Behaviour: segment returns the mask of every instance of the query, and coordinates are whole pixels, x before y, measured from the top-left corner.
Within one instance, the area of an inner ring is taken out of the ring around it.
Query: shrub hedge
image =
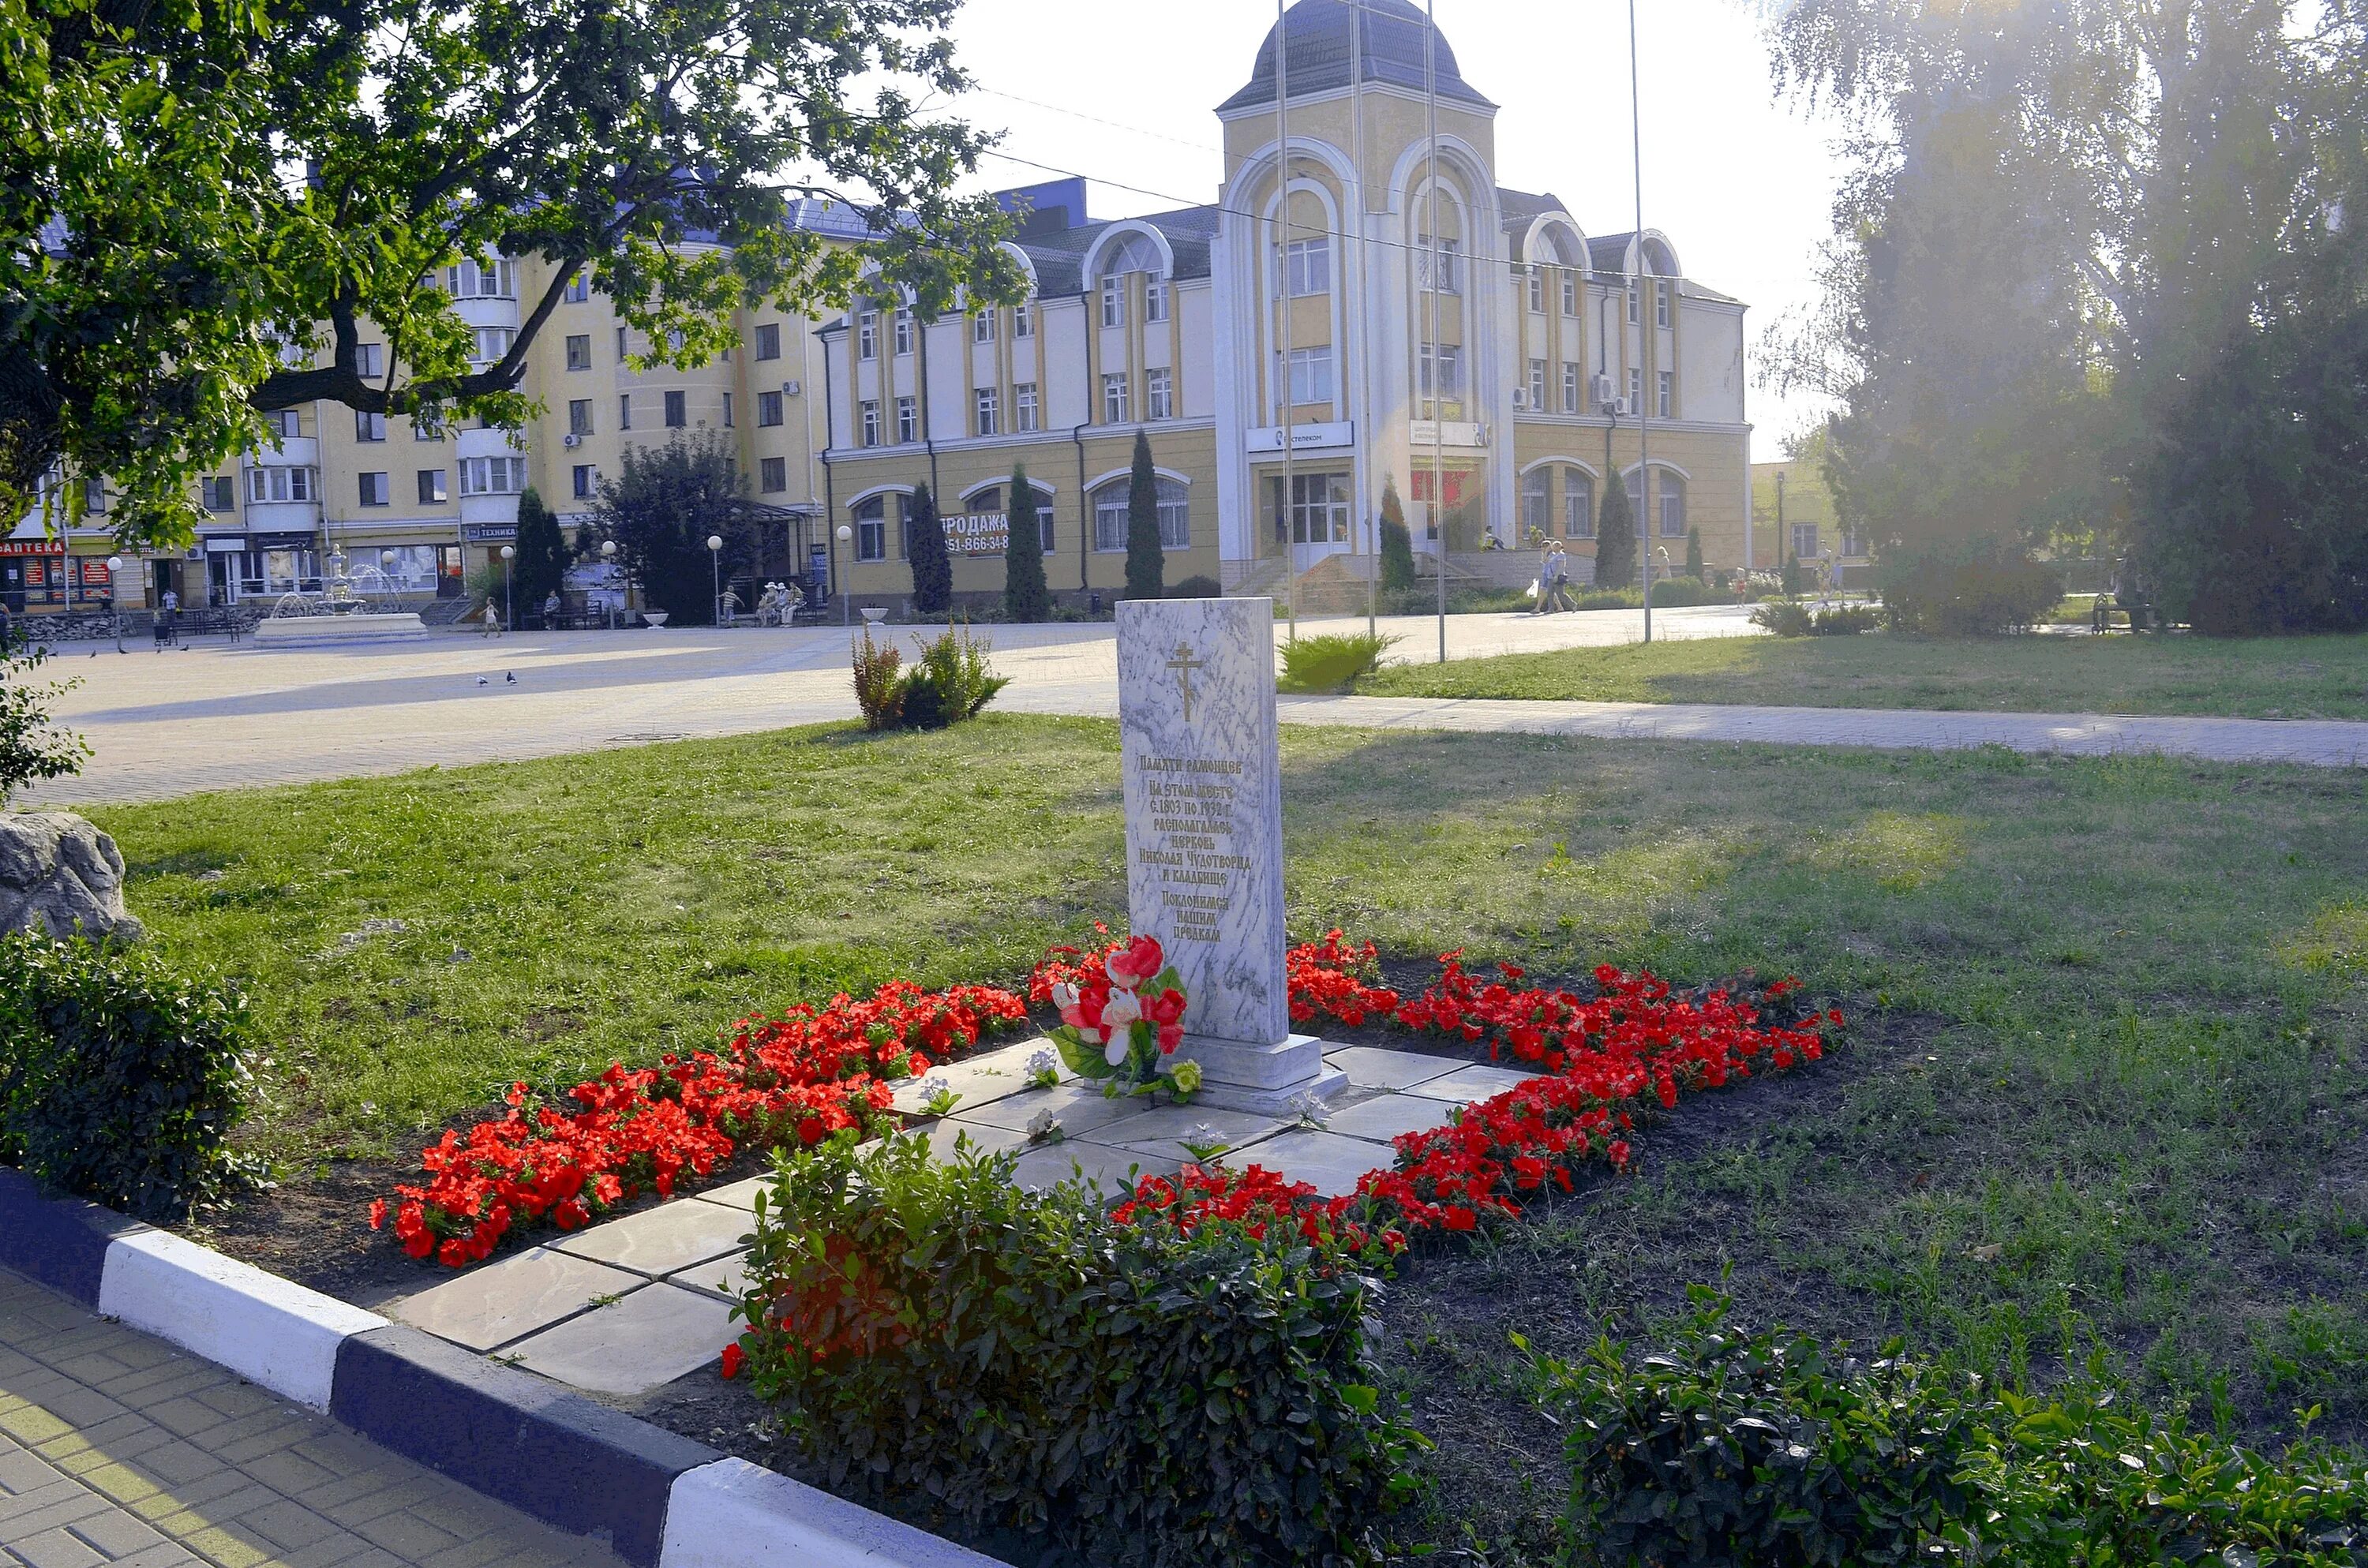
[[[1609,1567],[1744,1562],[1765,1568],[1905,1563],[1921,1559],[2064,1567],[2219,1561],[2232,1568],[2283,1564],[2326,1568],[2368,1562],[2368,1475],[2309,1441],[2271,1459],[2140,1411],[2119,1410],[2111,1392],[2086,1380],[2044,1399],[1994,1388],[1978,1379],[1949,1377],[1896,1357],[1861,1362],[1785,1330],[1750,1335],[1727,1327],[1725,1300],[1697,1287],[1694,1316],[1666,1351],[1631,1358],[1605,1342],[1577,1364],[1533,1355],[1543,1405],[1566,1424],[1571,1480],[1564,1527],[1573,1560]]]
[[[1351,690],[1359,678],[1374,671],[1387,650],[1402,640],[1396,635],[1358,632],[1324,634],[1296,638],[1287,642],[1282,650],[1283,668],[1279,680],[1280,689],[1292,692],[1342,692]]]
[[[221,1188],[236,1168],[224,1142],[243,1112],[249,1017],[244,996],[226,985],[186,978],[148,949],[17,931],[0,937],[0,1157],[48,1184],[153,1221],[173,1221]]]
[[[1873,579],[1888,624],[1893,631],[1935,636],[1984,635],[2027,629],[2045,618],[2064,595],[2056,569],[2002,541],[1984,537],[1950,546],[1885,551],[1878,558]]]
[[[1119,1224],[1076,1185],[1031,1194],[1011,1185],[1014,1157],[967,1150],[939,1164],[916,1136],[860,1150],[841,1140],[781,1155],[759,1201],[740,1316],[750,1324],[726,1367],[742,1365],[790,1437],[839,1485],[926,1500],[973,1528],[1042,1535],[1097,1563],[1178,1568],[1280,1562],[1347,1565],[1376,1560],[1375,1530],[1417,1437],[1385,1412],[1368,1358],[1368,1312],[1377,1287],[1353,1256],[1277,1226]]]

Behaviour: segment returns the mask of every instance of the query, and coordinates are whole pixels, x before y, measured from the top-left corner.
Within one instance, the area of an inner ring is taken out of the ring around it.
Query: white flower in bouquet
[[[1131,1052],[1131,1040],[1123,1033],[1113,1033],[1104,1050],[1104,1060],[1113,1068],[1124,1065]]]
[[[1115,1032],[1123,1030],[1142,1017],[1141,999],[1132,991],[1119,990],[1113,992],[1103,1008],[1101,1018],[1103,1025]]]

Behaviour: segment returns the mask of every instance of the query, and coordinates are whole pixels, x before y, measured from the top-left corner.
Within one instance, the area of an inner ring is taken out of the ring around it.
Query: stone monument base
[[[416,611],[333,616],[298,616],[268,618],[256,623],[254,633],[258,646],[355,646],[422,640],[429,633]]]
[[[1315,1037],[1294,1034],[1272,1045],[1261,1047],[1237,1041],[1220,1040],[1188,1034],[1175,1054],[1177,1060],[1192,1060],[1202,1069],[1202,1084],[1193,1101],[1219,1108],[1267,1115],[1282,1114],[1303,1101],[1328,1102],[1347,1087],[1347,1074],[1324,1062],[1325,1043]]]

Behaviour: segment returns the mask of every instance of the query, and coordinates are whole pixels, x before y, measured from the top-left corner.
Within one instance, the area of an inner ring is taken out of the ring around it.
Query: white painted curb
[[[113,1239],[106,1255],[98,1303],[99,1313],[176,1344],[315,1411],[329,1410],[338,1346],[347,1335],[386,1326],[387,1319],[299,1286],[160,1229]]]
[[[1000,1562],[738,1459],[725,1459],[685,1472],[673,1482],[658,1568],[1007,1568]]]

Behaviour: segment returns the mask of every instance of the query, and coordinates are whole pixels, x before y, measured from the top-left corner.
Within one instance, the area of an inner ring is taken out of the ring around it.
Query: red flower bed
[[[1366,1206],[1355,1197],[1325,1199],[1312,1184],[1290,1181],[1278,1173],[1255,1165],[1242,1171],[1187,1163],[1174,1180],[1151,1176],[1139,1181],[1134,1197],[1111,1211],[1116,1222],[1139,1225],[1166,1222],[1188,1235],[1211,1223],[1235,1225],[1256,1239],[1266,1240],[1270,1228],[1294,1232],[1318,1249],[1360,1254],[1372,1247],[1393,1253],[1405,1245],[1405,1236],[1394,1226],[1373,1231],[1351,1214]]]
[[[651,1190],[668,1198],[686,1171],[703,1177],[748,1142],[813,1143],[846,1127],[867,1136],[884,1128],[893,1084],[973,1047],[984,1032],[1026,1018],[1021,998],[998,989],[967,985],[937,994],[897,981],[861,1003],[840,994],[824,1007],[794,1006],[777,1018],[749,1018],[735,1026],[723,1051],[665,1057],[655,1069],[630,1070],[620,1064],[570,1090],[556,1105],[534,1100],[522,1083],[510,1088],[507,1114],[460,1133],[449,1131],[421,1156],[427,1182],[396,1187],[395,1231],[408,1253],[458,1268],[483,1259],[515,1228],[546,1221],[563,1230],[581,1228],[601,1211]],[[370,1206],[373,1230],[386,1223],[390,1204],[382,1198]]]
[[[1680,994],[1652,974],[1599,967],[1594,994],[1526,984],[1522,970],[1504,964],[1498,980],[1484,983],[1463,968],[1460,951],[1442,956],[1440,977],[1412,1003],[1370,983],[1376,951],[1371,943],[1351,947],[1336,929],[1322,942],[1292,949],[1288,963],[1294,1021],[1327,1017],[1353,1026],[1381,1016],[1407,1029],[1488,1044],[1490,1056],[1535,1067],[1538,1077],[1466,1108],[1446,1125],[1396,1138],[1397,1164],[1365,1175],[1353,1199],[1321,1200],[1325,1224],[1361,1221],[1385,1236],[1423,1230],[1472,1231],[1489,1214],[1516,1215],[1533,1194],[1574,1190],[1577,1176],[1593,1165],[1622,1172],[1632,1160],[1631,1133],[1640,1109],[1673,1110],[1681,1096],[1821,1058],[1827,1031],[1844,1023],[1837,1010],[1788,1025],[1765,1022],[1759,1006],[1719,987]],[[1269,1192],[1281,1178],[1253,1165],[1242,1190]],[[1760,993],[1761,1003],[1781,1001],[1797,983],[1780,980]],[[1232,1189],[1219,1188],[1201,1207],[1231,1199]],[[1146,1181],[1137,1199],[1167,1191]]]

